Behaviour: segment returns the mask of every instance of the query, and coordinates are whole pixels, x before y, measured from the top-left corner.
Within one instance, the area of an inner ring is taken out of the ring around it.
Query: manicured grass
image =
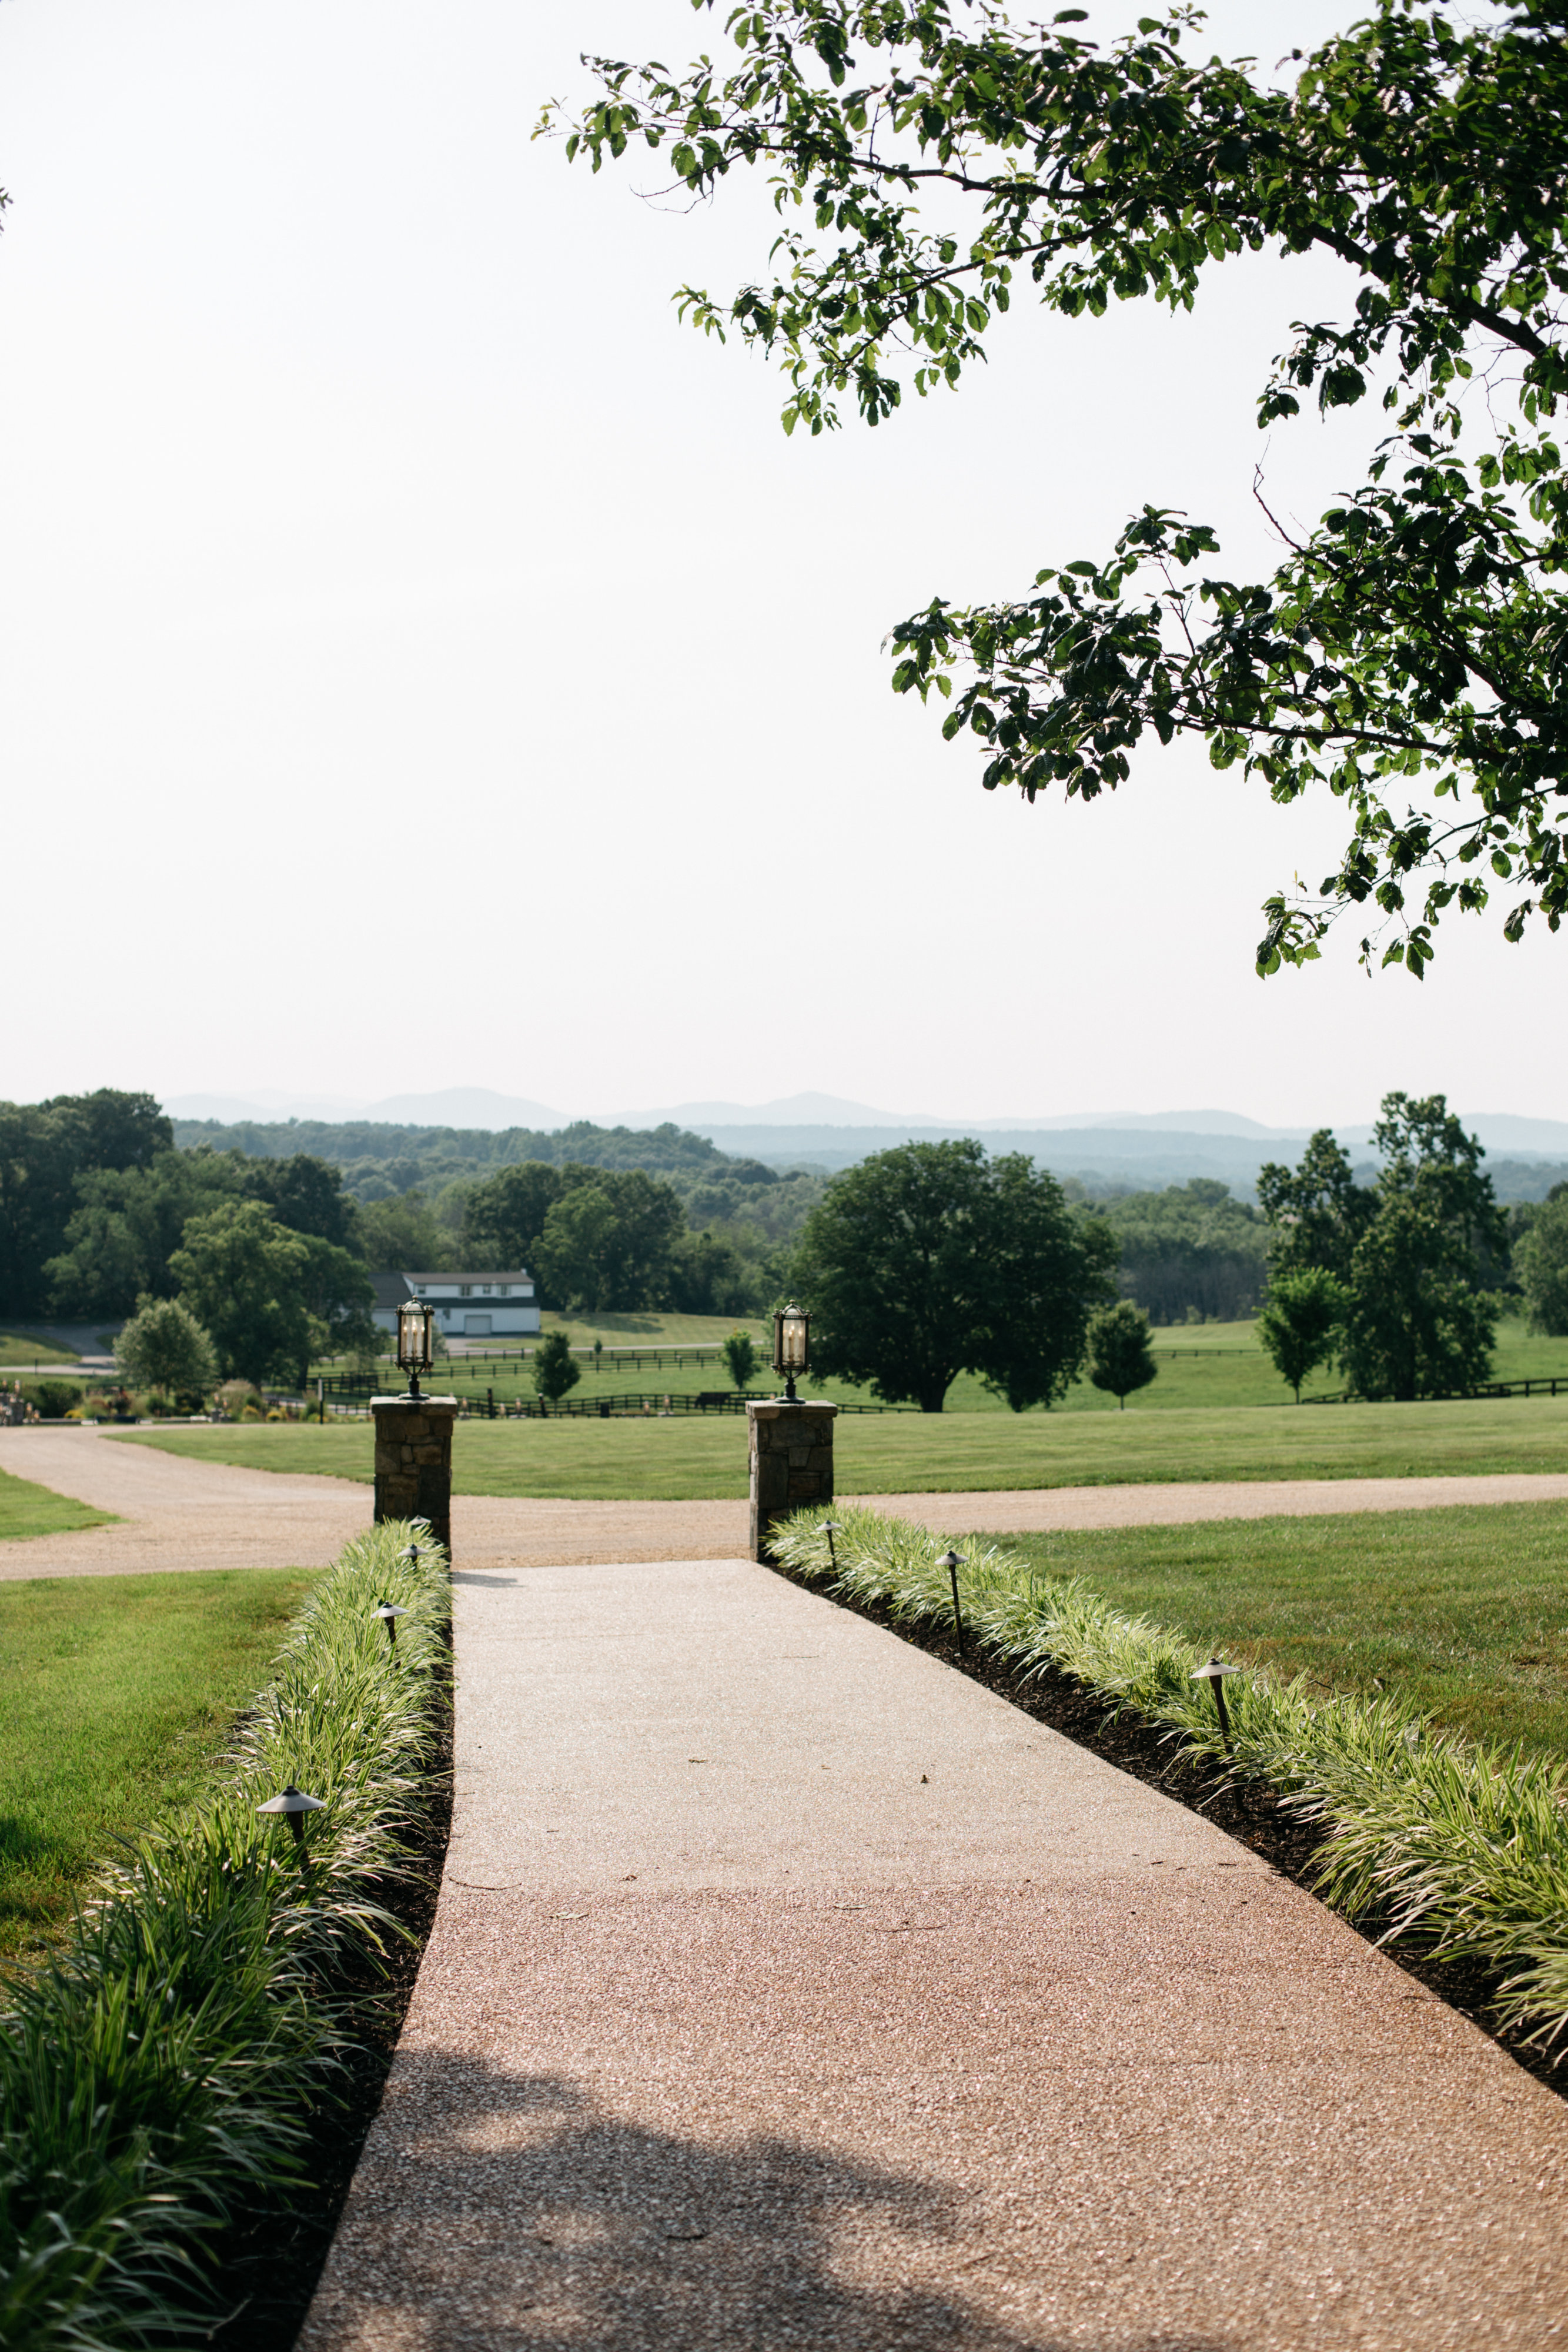
[[[65,1532],[112,1522],[115,1517],[59,1495],[37,1483],[0,1471],[0,1540],[20,1539],[54,1532]]]
[[[1563,1574],[1568,1505],[1546,1503],[1146,1528],[975,1538],[1005,1544],[1052,1578],[1082,1577],[1116,1608],[1146,1616],[1208,1650],[1290,1675],[1305,1669],[1326,1688],[1396,1695],[1464,1733],[1560,1754],[1568,1749],[1568,1581]]]
[[[1147,1481],[1415,1475],[1517,1471],[1568,1471],[1568,1397],[1551,1399],[1318,1408],[1300,1412],[1259,1408],[1103,1416],[1034,1415],[846,1416],[838,1423],[836,1478],[840,1493],[958,1491]],[[584,1498],[733,1497],[746,1493],[746,1432],[741,1417],[461,1423],[455,1434],[455,1477],[459,1493]],[[321,1427],[305,1423],[139,1431],[109,1442],[147,1444],[190,1458],[371,1481],[373,1433],[367,1420]]]
[[[37,1580],[0,1584],[0,1954],[26,1954],[60,1933],[75,1896],[115,1837],[182,1803],[203,1785],[233,1715],[261,1684],[287,1622],[314,1580],[300,1570],[267,1570]]]
[[[24,1334],[0,1333],[0,1368],[26,1368],[44,1364],[75,1366],[79,1360],[73,1352],[45,1340]]]
[[[1292,1403],[1290,1391],[1258,1343],[1254,1322],[1157,1328],[1154,1336],[1157,1379],[1127,1402],[1126,1415]],[[572,1400],[584,1402],[601,1394],[636,1390],[674,1395],[729,1387],[727,1372],[718,1358],[683,1366],[617,1361],[607,1355],[598,1371],[585,1361]],[[510,1359],[452,1358],[438,1365],[432,1385],[461,1396],[482,1397],[488,1387],[499,1402],[534,1395],[530,1363]],[[1568,1375],[1568,1340],[1531,1337],[1519,1317],[1501,1321],[1491,1376],[1500,1381]],[[649,1348],[724,1338],[735,1326],[725,1318],[623,1317],[618,1345],[645,1338]],[[945,1413],[1005,1415],[1009,1409],[972,1375],[959,1375],[946,1395]],[[1057,1415],[1117,1413],[1117,1401],[1082,1380],[1052,1411]],[[1343,1376],[1330,1365],[1303,1384],[1304,1398],[1338,1393]],[[871,1402],[870,1392],[833,1381],[810,1392],[837,1402]],[[570,1326],[574,1347],[599,1328],[609,1346],[612,1334],[602,1326]],[[753,1383],[752,1393],[771,1393],[774,1377],[765,1370]],[[389,1362],[388,1382],[402,1386],[402,1377]],[[758,1351],[765,1360],[770,1356],[771,1334]],[[660,1328],[643,1334],[631,1328],[643,1323]],[[546,1316],[547,1328],[562,1319]]]

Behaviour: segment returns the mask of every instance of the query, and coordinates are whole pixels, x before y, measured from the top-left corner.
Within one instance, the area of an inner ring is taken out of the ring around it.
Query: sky
[[[959,394],[910,402],[887,426],[786,440],[775,372],[679,324],[671,295],[688,279],[727,292],[764,268],[770,218],[758,184],[694,214],[660,201],[653,159],[593,176],[529,134],[543,98],[587,98],[580,47],[680,61],[723,33],[680,0],[0,0],[0,177],[13,197],[0,247],[0,697],[11,1001],[0,1046],[0,1095],[18,1101],[102,1085],[243,1096],[261,1087],[357,1099],[476,1085],[588,1114],[707,1097],[754,1103],[808,1090],[974,1119],[1218,1104],[1281,1126],[1366,1119],[1388,1088],[1446,1092],[1458,1108],[1568,1118],[1568,1067],[1539,1047],[1568,945],[1454,920],[1426,983],[1359,971],[1348,925],[1319,965],[1260,983],[1251,965],[1266,892],[1331,869],[1340,840],[1333,803],[1284,810],[1194,749],[1150,751],[1115,798],[1085,807],[982,792],[977,757],[888,687],[887,630],[929,601],[1024,592],[1040,565],[1102,551],[1145,499],[1212,520],[1237,571],[1270,564],[1252,467],[1281,510],[1307,520],[1358,475],[1379,419],[1254,427],[1255,390],[1295,317],[1343,314],[1354,290],[1333,263],[1258,257],[1213,274],[1191,319],[1129,304],[1100,322],[1016,310]],[[1210,12],[1211,46],[1273,59],[1355,13],[1321,0],[1235,0]],[[1103,6],[1087,30],[1118,31],[1137,11]]]

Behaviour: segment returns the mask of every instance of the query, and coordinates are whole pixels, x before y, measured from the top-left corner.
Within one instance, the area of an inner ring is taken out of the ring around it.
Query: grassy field
[[[1415,1475],[1509,1471],[1568,1471],[1568,1398],[1320,1408],[1298,1412],[1260,1408],[1116,1415],[845,1416],[838,1424],[836,1477],[841,1493],[953,1491],[1174,1480]],[[455,1479],[459,1493],[581,1498],[736,1497],[746,1492],[746,1433],[741,1418],[462,1423],[455,1434]],[[192,1458],[371,1480],[372,1444],[369,1422],[309,1424],[137,1431],[109,1442],[151,1444]]]
[[[1258,1343],[1253,1322],[1173,1328],[1155,1331],[1156,1380],[1127,1402],[1127,1415],[1250,1406],[1289,1406],[1291,1395]],[[640,1365],[606,1357],[598,1371],[585,1362],[573,1401],[632,1390],[679,1395],[729,1386],[719,1360],[659,1366],[651,1360],[652,1352],[726,1336],[734,1326],[723,1318],[623,1317],[614,1343],[625,1347],[643,1340],[650,1354]],[[534,1396],[530,1364],[511,1359],[461,1357],[443,1360],[429,1385],[462,1396],[481,1397],[491,1388],[498,1401]],[[1568,1340],[1531,1337],[1519,1318],[1500,1323],[1492,1376],[1500,1381],[1568,1375]],[[1009,1409],[971,1375],[960,1375],[947,1393],[946,1412],[1002,1414]],[[1117,1412],[1117,1401],[1081,1381],[1053,1411],[1054,1415]],[[870,1402],[869,1392],[835,1381],[810,1392],[840,1402]],[[1343,1378],[1331,1368],[1305,1384],[1304,1397],[1337,1393]],[[573,1346],[601,1331],[609,1346],[612,1334],[601,1326],[571,1326]],[[753,1393],[771,1393],[774,1376],[765,1371],[753,1384]],[[400,1387],[402,1378],[388,1361],[387,1380]],[[561,1319],[547,1315],[547,1328]],[[648,1324],[645,1334],[630,1328]]]
[[[41,1580],[0,1584],[0,1955],[25,1956],[50,1940],[113,1834],[130,1832],[156,1807],[181,1801],[201,1782],[234,1713],[261,1684],[285,1625],[312,1580],[301,1571],[277,1570]]]
[[[1242,1662],[1264,1663],[1286,1675],[1304,1670],[1325,1686],[1366,1693],[1383,1687],[1401,1694],[1463,1732],[1561,1752],[1568,1746],[1568,1583],[1561,1567],[1568,1537],[1568,1505],[1488,1506],[1318,1520],[1291,1519],[1019,1537],[1002,1539],[1052,1575],[1081,1575],[1112,1601]]]
[[[75,1354],[50,1343],[26,1335],[0,1334],[0,1367],[28,1369],[35,1366],[52,1365],[73,1367],[79,1361]]]
[[[110,1522],[114,1517],[54,1493],[47,1487],[7,1473],[0,1472],[0,1541],[19,1539],[49,1533],[69,1531]]]

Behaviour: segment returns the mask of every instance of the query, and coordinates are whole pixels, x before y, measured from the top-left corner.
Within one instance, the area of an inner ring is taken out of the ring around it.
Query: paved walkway
[[[722,1561],[459,1573],[456,1816],[440,1908],[394,2066],[300,2346],[308,2352],[1422,2352],[1561,2345],[1568,2303],[1568,2110],[1486,2040],[1240,1845],[899,1640],[747,1563]]]
[[[0,1431],[0,1467],[120,1517],[120,1525],[0,1543],[0,1579],[227,1567],[327,1565],[371,1514],[371,1488],[348,1480],[256,1471],[189,1459],[91,1430],[43,1427]],[[873,1507],[953,1534],[1103,1528],[1568,1498],[1568,1475],[1517,1474],[1490,1476],[1197,1483],[884,1496],[862,1498]],[[731,1501],[609,1502],[460,1496],[454,1500],[454,1545],[457,1564],[476,1570],[645,1559],[733,1559],[745,1549],[747,1506]]]

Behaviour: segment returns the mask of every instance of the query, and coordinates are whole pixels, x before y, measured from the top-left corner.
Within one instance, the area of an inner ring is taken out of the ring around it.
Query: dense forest
[[[174,1296],[173,1260],[193,1221],[253,1202],[278,1230],[311,1243],[319,1285],[339,1252],[368,1272],[508,1265],[532,1273],[545,1306],[738,1315],[764,1311],[789,1282],[794,1244],[831,1180],[821,1172],[730,1156],[704,1138],[669,1124],[644,1130],[580,1124],[550,1133],[287,1121],[228,1126],[168,1119],[152,1096],[107,1090],[0,1108],[0,1311],[12,1325],[126,1317],[141,1298]],[[1071,1177],[1061,1188],[1079,1217],[1104,1220],[1120,1245],[1120,1287],[1157,1324],[1247,1317],[1265,1295],[1271,1229],[1264,1211],[1212,1178],[1147,1192]],[[1568,1181],[1568,1167],[1500,1161],[1490,1172],[1494,1198],[1509,1209],[1509,1242],[1521,1241],[1553,1187]],[[1500,1246],[1487,1280],[1509,1286],[1509,1253]],[[1371,1188],[1379,1171],[1372,1163],[1350,1171],[1358,1188]]]

